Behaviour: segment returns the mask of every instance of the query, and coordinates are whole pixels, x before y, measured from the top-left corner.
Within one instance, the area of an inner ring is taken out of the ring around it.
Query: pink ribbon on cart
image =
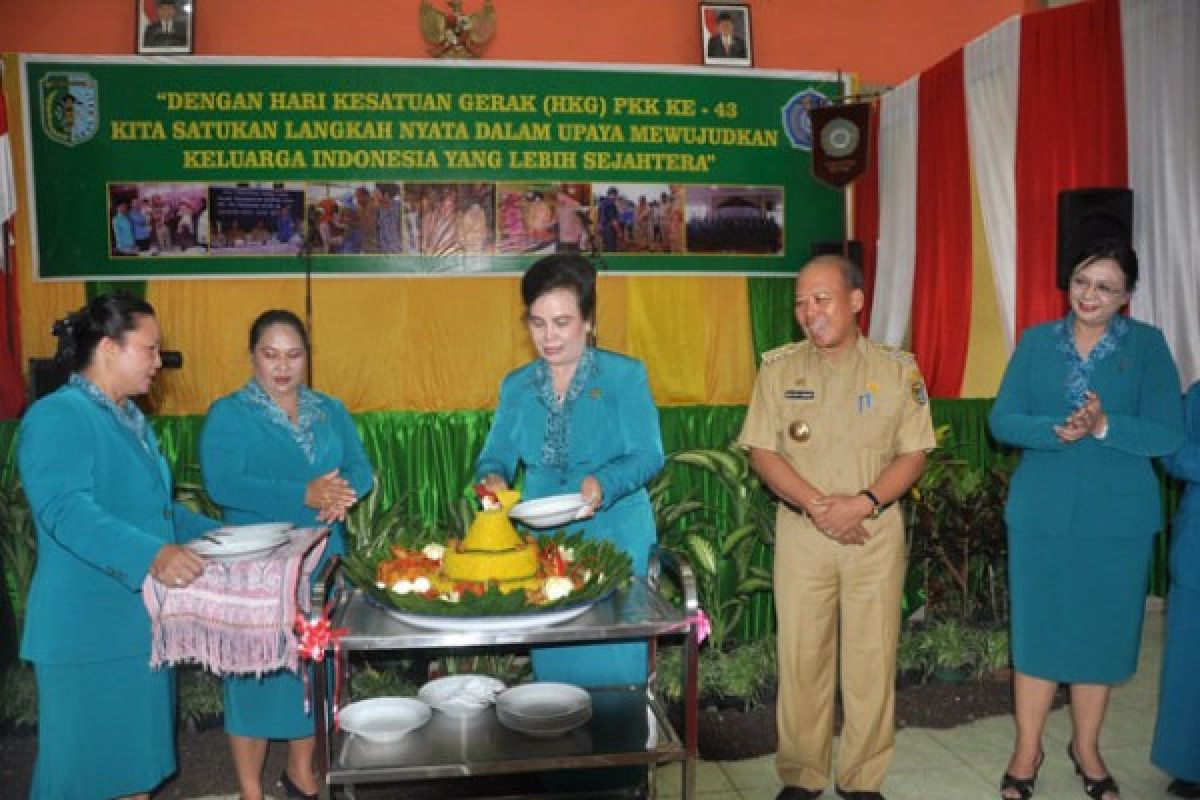
[[[334,729],[338,730],[338,712],[340,705],[340,691],[341,681],[339,653],[340,649],[340,639],[348,633],[348,627],[333,628],[330,620],[332,601],[318,614],[314,614],[311,618],[300,612],[295,615],[294,628],[298,636],[297,651],[300,659],[306,659],[322,666],[327,649],[333,649],[334,672],[333,715]],[[309,713],[312,707],[311,689],[307,670],[301,670],[305,688],[305,712]]]
[[[697,644],[702,643],[711,634],[711,623],[703,609],[697,609],[697,611],[686,618],[689,624],[695,627],[696,632]]]

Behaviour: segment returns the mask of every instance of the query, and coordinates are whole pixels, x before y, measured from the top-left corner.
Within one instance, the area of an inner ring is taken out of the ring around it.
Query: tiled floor
[[[907,729],[897,733],[896,757],[882,791],[889,800],[996,800],[998,780],[1005,767],[1012,743],[1012,718],[1002,717],[983,720],[949,730]],[[1169,797],[1164,793],[1168,778],[1148,762],[1156,704],[1164,619],[1159,606],[1147,609],[1139,671],[1132,680],[1114,690],[1102,738],[1102,751],[1122,790],[1122,800],[1152,800]],[[698,769],[697,793],[702,800],[772,800],[781,786],[770,755],[756,759],[734,762],[701,762]],[[1079,800],[1086,797],[1064,753],[1070,734],[1069,711],[1062,709],[1051,713],[1045,739],[1046,760],[1037,785],[1036,800]],[[677,765],[660,768],[657,777],[658,797],[667,799],[680,797],[681,770]],[[823,797],[833,800],[837,797],[830,788]]]
[[[897,733],[896,757],[882,791],[889,800],[993,800],[998,797],[998,781],[1005,768],[1013,737],[1011,717],[986,719],[949,730],[907,729]],[[1115,689],[1102,736],[1102,754],[1120,785],[1122,800],[1152,800],[1169,797],[1164,791],[1169,779],[1148,761],[1156,705],[1164,619],[1160,607],[1147,609],[1139,672],[1131,681]],[[697,792],[703,800],[773,800],[780,787],[771,756],[746,761],[702,763],[698,771]],[[1044,742],[1047,757],[1036,788],[1036,800],[1079,800],[1086,797],[1064,751],[1070,736],[1069,710],[1063,709],[1051,713]],[[680,797],[680,768],[666,766],[658,771],[659,798]],[[831,788],[822,797],[837,800]]]

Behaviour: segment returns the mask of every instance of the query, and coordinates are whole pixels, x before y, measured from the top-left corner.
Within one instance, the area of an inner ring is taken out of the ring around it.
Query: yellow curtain
[[[972,304],[967,357],[960,397],[995,397],[1008,359],[993,275],[991,258],[977,188],[972,170],[971,186],[972,208]]]

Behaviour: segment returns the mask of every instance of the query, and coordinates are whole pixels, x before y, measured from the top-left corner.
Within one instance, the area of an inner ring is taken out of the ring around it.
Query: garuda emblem
[[[449,10],[443,11],[434,7],[429,0],[422,0],[418,11],[421,34],[428,44],[430,54],[435,57],[462,58],[478,58],[496,33],[496,13],[492,0],[485,0],[483,7],[472,13],[464,13],[462,0],[448,0]]]

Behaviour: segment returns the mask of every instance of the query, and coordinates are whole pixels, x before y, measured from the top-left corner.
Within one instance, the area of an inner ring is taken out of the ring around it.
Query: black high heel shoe
[[[1000,788],[1002,800],[1029,800],[1033,795],[1039,771],[1044,761],[1044,751],[1039,751],[1039,755],[1032,774],[1030,778],[1017,778],[1006,771],[1002,777]],[[1005,790],[1015,790],[1018,794],[1018,798],[1013,798],[1004,794]]]
[[[1085,774],[1074,753],[1073,741],[1068,741],[1067,753],[1076,773],[1081,779],[1085,793],[1094,800],[1103,800],[1105,793],[1111,793],[1119,796],[1120,789],[1110,773],[1098,779],[1090,777]]]
[[[286,766],[280,776],[279,783],[284,790],[287,800],[319,800],[319,793],[314,793],[310,794],[304,792],[295,785],[288,775]]]

